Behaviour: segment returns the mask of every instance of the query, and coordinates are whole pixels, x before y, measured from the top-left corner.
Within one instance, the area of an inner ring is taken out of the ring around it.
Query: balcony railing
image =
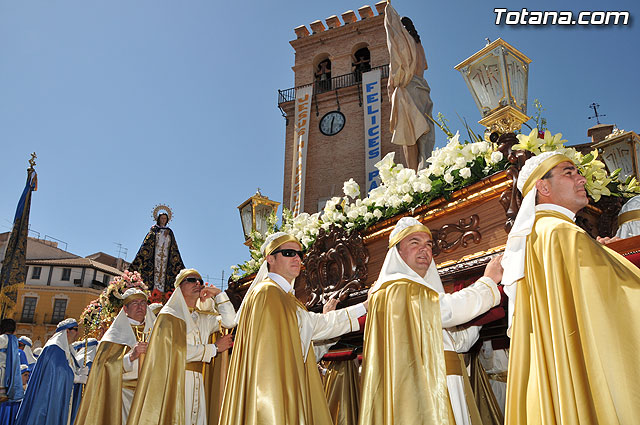
[[[362,79],[362,73],[354,71],[354,72],[348,74],[340,75],[324,81],[315,81],[313,84],[313,94],[315,95],[329,91],[335,90],[360,84]],[[296,87],[283,90],[278,90],[278,105],[295,100]],[[381,78],[386,78],[389,74],[389,65],[384,65],[373,69],[381,69]]]

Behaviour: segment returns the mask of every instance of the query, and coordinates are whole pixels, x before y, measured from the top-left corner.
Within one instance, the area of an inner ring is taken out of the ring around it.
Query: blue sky
[[[282,202],[285,124],[276,106],[276,90],[293,87],[293,27],[363,6],[364,1],[277,1],[222,2],[210,0],[62,1],[0,0],[0,229],[8,232],[25,179],[29,152],[38,152],[39,190],[32,196],[31,229],[67,243],[69,251],[84,256],[101,250],[116,256],[118,242],[128,249],[127,260],[132,260],[152,222],[151,211],[156,203],[168,203],[176,214],[172,226],[185,263],[213,279],[230,273],[229,266],[248,258],[236,207],[260,187],[263,194]],[[484,46],[484,39],[501,37],[532,58],[529,83],[529,102],[541,99],[551,132],[562,132],[570,143],[587,142],[586,129],[594,124],[588,104],[599,102],[606,121],[626,130],[640,131],[640,87],[638,83],[640,28],[640,7],[635,1],[585,2],[551,1],[393,1],[398,13],[412,17],[423,40],[430,69],[424,74],[432,88],[434,111],[444,112],[453,128],[461,128],[456,113],[474,124],[480,116],[461,76],[452,67]],[[632,16],[628,26],[553,27],[495,26],[495,7],[513,10],[627,10]],[[437,133],[437,146],[445,144],[444,134]]]

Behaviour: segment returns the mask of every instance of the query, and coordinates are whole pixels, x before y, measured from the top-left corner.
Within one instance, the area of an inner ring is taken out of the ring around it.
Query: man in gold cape
[[[518,187],[525,197],[509,237],[503,262],[505,291],[510,296],[511,342],[507,387],[506,424],[517,425],[540,424],[636,424],[640,415],[640,369],[638,365],[640,340],[640,270],[618,254],[594,240],[573,221],[576,213],[588,204],[585,181],[569,158],[556,152],[546,152],[528,160],[519,175]]]
[[[314,350],[310,348],[312,341],[326,340],[353,331],[359,330],[358,317],[365,314],[366,306],[361,304],[322,314],[309,312],[293,293],[293,284],[300,271],[302,255],[302,246],[296,238],[281,231],[269,236],[261,248],[266,259],[244,298],[238,313],[238,328],[234,345],[219,425],[293,424],[326,425],[332,424],[316,362]]]
[[[138,376],[138,366],[140,355],[146,351],[147,345],[145,336],[149,335],[155,321],[155,316],[147,307],[147,295],[141,290],[137,288],[128,288],[122,296],[124,304],[114,321],[101,339],[83,395],[75,425],[125,425],[133,399]]]
[[[460,335],[453,327],[465,323],[499,303],[500,297],[495,282],[500,280],[501,272],[498,258],[491,261],[483,277],[469,287],[452,294],[446,294],[432,258],[432,242],[430,230],[413,217],[406,217],[399,220],[390,236],[389,249],[378,279],[370,291],[371,308],[365,325],[360,416],[360,425],[381,424],[442,424],[471,423],[462,380],[461,362],[454,350],[462,345],[461,338],[477,337],[477,330],[474,336]],[[453,403],[449,401],[447,386]],[[443,345],[443,336],[447,339]]]
[[[175,282],[175,291],[160,312],[156,321],[143,364],[127,424],[132,425],[207,425],[207,398],[204,391],[203,370],[204,364],[211,362],[215,355],[230,348],[232,344],[230,335],[222,337],[212,344],[208,343],[209,337],[221,327],[230,328],[235,327],[235,311],[226,294],[214,287],[204,287],[201,275],[194,269],[183,269],[177,276]]]

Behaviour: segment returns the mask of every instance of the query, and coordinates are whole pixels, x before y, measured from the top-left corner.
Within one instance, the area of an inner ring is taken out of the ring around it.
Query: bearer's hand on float
[[[334,297],[330,299],[324,304],[323,309],[323,313],[327,313],[335,310],[339,301],[337,298]]]
[[[233,338],[231,334],[230,334],[223,336],[215,341],[215,344],[217,348],[217,353],[223,352],[229,349],[233,346]]]
[[[200,299],[203,303],[206,299],[210,298],[213,298],[222,292],[219,288],[212,286],[208,287],[204,287],[201,291],[200,294]]]
[[[611,237],[599,237],[599,236],[596,238],[597,242],[598,242],[604,245],[606,245],[610,243],[618,241],[624,239],[622,238],[617,236]]]
[[[140,357],[140,355],[146,353],[148,347],[148,343],[146,342],[137,342],[134,346],[131,352],[130,357],[130,361],[132,362]]]
[[[500,282],[502,278],[503,272],[504,271],[501,262],[503,257],[502,253],[492,258],[485,268],[484,276],[491,278],[496,284]]]

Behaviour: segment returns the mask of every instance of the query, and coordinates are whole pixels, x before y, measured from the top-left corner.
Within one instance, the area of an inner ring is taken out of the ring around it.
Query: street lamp
[[[254,195],[241,204],[238,208],[240,213],[242,226],[245,239],[245,245],[251,247],[252,244],[251,233],[255,231],[263,235],[267,232],[268,228],[267,218],[272,214],[276,212],[280,202],[272,201],[268,197],[261,195],[259,188]]]
[[[627,132],[619,130],[613,132],[602,141],[593,145],[593,147],[597,148],[602,152],[602,156],[606,165],[610,172],[620,168],[621,170],[619,179],[623,181],[629,176],[635,176],[638,180],[640,177],[639,173],[640,145],[640,136],[632,131]]]
[[[530,59],[503,40],[498,38],[456,66],[456,70],[460,71],[483,117],[479,122],[493,132],[504,134],[512,132],[519,129],[523,123],[529,120],[526,114],[527,104],[528,76]]]

